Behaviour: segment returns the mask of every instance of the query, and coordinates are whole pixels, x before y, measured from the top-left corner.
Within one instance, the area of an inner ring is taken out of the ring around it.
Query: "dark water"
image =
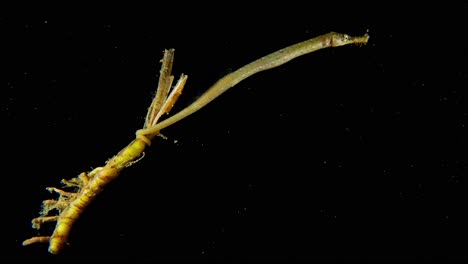
[[[468,6],[451,6],[409,8],[381,6],[318,7],[311,11],[298,6],[223,13],[224,7],[213,7],[220,12],[194,12],[186,7],[176,23],[169,20],[160,7],[151,14],[145,12],[57,14],[41,11],[32,16],[15,12],[0,16],[2,38],[1,111],[4,135],[3,208],[4,258],[30,260],[98,259],[183,260],[305,259],[322,260],[466,259],[468,172],[468,88],[467,45],[463,42]],[[162,132],[169,140],[157,139],[140,162],[129,168],[94,201],[74,227],[68,248],[59,256],[50,256],[45,245],[21,246],[21,241],[32,236],[51,234],[47,227],[39,233],[30,228],[30,220],[37,215],[42,200],[55,198],[43,188],[59,185],[60,180],[101,165],[134,138],[134,131],[140,128],[156,88],[160,59],[165,48],[176,48],[174,75],[189,75],[187,85],[174,111],[190,103],[222,75],[270,52],[330,31],[359,35],[367,32],[371,37],[368,45],[323,50],[297,59],[281,67],[256,75],[240,84],[197,113]]]

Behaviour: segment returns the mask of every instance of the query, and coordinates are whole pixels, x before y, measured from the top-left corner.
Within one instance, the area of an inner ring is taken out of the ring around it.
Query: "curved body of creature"
[[[174,78],[171,74],[174,55],[174,50],[166,50],[163,57],[157,93],[148,110],[144,127],[136,132],[136,138],[103,166],[99,167],[88,173],[81,173],[78,177],[67,180],[62,180],[64,187],[75,189],[70,192],[51,187],[47,188],[50,192],[55,192],[59,194],[59,200],[44,200],[39,217],[32,220],[32,227],[38,229],[43,223],[56,221],[56,226],[52,236],[36,236],[24,241],[22,245],[28,245],[40,242],[49,244],[49,252],[57,255],[67,242],[72,226],[81,215],[85,209],[110,181],[116,178],[122,170],[138,161],[144,153],[144,149],[151,144],[151,140],[159,134],[161,130],[175,123],[197,111],[235,85],[256,73],[279,66],[295,58],[324,48],[341,46],[351,44],[366,44],[369,38],[367,34],[358,37],[332,32],[282,49],[248,64],[220,79],[195,101],[179,112],[158,123],[161,116],[168,113],[181,93],[187,79],[186,75],[182,75],[176,84],[172,85]],[[57,210],[59,215],[49,215],[50,212]]]

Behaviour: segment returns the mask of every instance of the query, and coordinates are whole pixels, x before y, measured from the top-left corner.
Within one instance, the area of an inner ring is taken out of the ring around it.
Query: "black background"
[[[338,4],[303,6],[296,3],[285,2],[280,5],[267,4],[255,9],[250,5],[218,4],[133,6],[129,8],[79,11],[74,7],[56,7],[29,13],[13,10],[0,14],[0,31],[2,36],[1,113],[3,126],[2,221],[4,258],[24,260],[107,259],[175,260],[212,259],[234,260],[257,259],[348,260],[467,259],[468,137],[468,76],[466,34],[468,3],[449,6],[423,6]],[[188,83],[173,112],[189,104],[219,78],[253,60],[284,47],[326,33],[330,30],[359,36],[367,32],[371,37],[367,47],[349,46],[318,51],[249,78],[195,114],[163,131],[169,140],[156,139],[143,160],[125,170],[89,207],[73,228],[69,247],[57,256],[49,255],[46,244],[21,247],[22,240],[38,234],[49,235],[52,230],[45,228],[38,233],[30,228],[30,220],[39,214],[41,200],[54,198],[44,188],[59,185],[60,180],[101,165],[134,138],[134,132],[140,128],[156,87],[162,52],[165,48],[176,48],[174,75],[188,74]]]

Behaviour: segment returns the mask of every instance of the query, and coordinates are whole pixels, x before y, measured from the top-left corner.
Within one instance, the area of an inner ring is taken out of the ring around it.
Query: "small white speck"
[[[46,24],[49,22],[46,20],[43,22]]]

